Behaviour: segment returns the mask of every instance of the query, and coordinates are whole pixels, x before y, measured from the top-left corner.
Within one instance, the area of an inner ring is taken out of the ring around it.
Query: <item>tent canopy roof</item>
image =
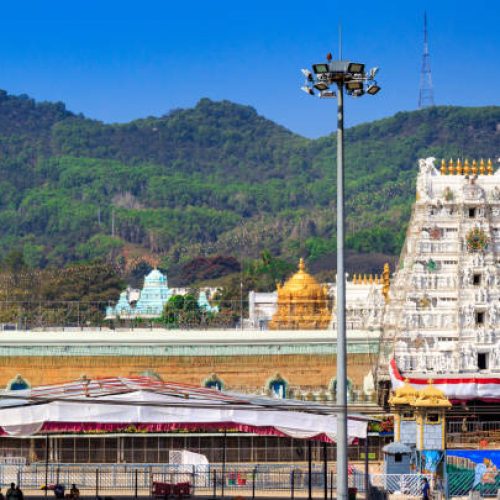
[[[163,382],[150,377],[88,379],[84,378],[65,384],[39,387],[31,389],[0,392],[0,419],[4,433],[21,436],[52,432],[83,432],[91,430],[114,432],[122,430],[124,426],[140,426],[144,430],[167,432],[186,428],[221,429],[231,429],[273,435],[289,436],[293,438],[335,440],[337,426],[336,417],[329,406],[307,402],[276,399],[214,390],[186,384]],[[348,436],[350,440],[366,437],[367,422],[374,419],[360,415],[349,415],[348,420]]]

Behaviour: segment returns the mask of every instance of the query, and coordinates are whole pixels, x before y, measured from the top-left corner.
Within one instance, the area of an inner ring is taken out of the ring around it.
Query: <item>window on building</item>
[[[329,385],[331,393],[335,396],[337,392],[337,381],[336,377],[331,380]],[[347,395],[348,399],[349,399],[352,392],[353,384],[352,382],[348,377],[346,382],[347,390]]]
[[[267,387],[269,391],[271,396],[279,399],[283,399],[287,398],[287,390],[288,384],[286,380],[278,373],[272,378],[272,379],[268,381]]]
[[[17,375],[15,378],[8,383],[6,389],[9,390],[23,390],[31,388],[29,384],[21,375]]]
[[[406,411],[408,412],[403,412],[402,416],[403,420],[412,420],[414,417],[414,415],[412,411]]]
[[[402,455],[401,453],[397,453],[396,452],[394,461],[397,462],[402,462]]]
[[[476,312],[476,324],[479,325],[483,325],[484,323],[485,317],[484,319],[485,313],[483,312]]]
[[[478,369],[483,370],[487,369],[488,367],[488,353],[478,353],[478,359],[477,357],[478,365]]]
[[[427,423],[439,423],[440,421],[440,417],[439,413],[428,413],[426,419]]]
[[[476,208],[469,208],[468,211],[469,218],[475,218],[476,216]]]
[[[473,285],[477,285],[476,286],[481,284],[481,274],[477,273],[476,272],[473,276]]]
[[[204,381],[204,387],[217,390],[222,391],[224,384],[222,380],[215,374],[212,374],[211,376]]]

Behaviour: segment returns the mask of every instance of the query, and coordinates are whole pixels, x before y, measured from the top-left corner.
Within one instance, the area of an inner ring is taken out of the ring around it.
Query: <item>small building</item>
[[[411,448],[400,442],[393,442],[383,447],[384,463],[384,474],[408,474],[412,472],[413,459],[412,461],[413,452]]]
[[[423,451],[423,450],[444,451],[446,448],[446,412],[452,405],[443,392],[432,385],[432,381],[429,379],[429,384],[424,388],[420,390],[414,404],[416,411],[417,435],[417,449]]]
[[[153,269],[144,279],[144,285],[139,294],[135,293],[133,299],[137,300],[134,307],[131,290],[127,289],[120,294],[119,300],[115,306],[111,306],[106,309],[106,319],[110,319],[121,318],[125,319],[144,318],[155,318],[161,316],[165,304],[172,295],[172,291],[168,287],[167,276],[157,269]]]
[[[267,330],[268,324],[271,320],[277,309],[277,292],[261,292],[249,291],[249,320],[251,328],[256,328],[260,330]]]
[[[395,441],[414,447],[416,446],[417,438],[417,434],[415,408],[415,402],[418,393],[416,389],[410,384],[408,379],[406,379],[404,385],[396,390],[389,400],[394,416],[394,421]]]
[[[207,313],[218,313],[219,311],[219,307],[217,306],[213,306],[209,303],[206,292],[202,290],[199,294],[197,302],[198,305],[201,310]]]

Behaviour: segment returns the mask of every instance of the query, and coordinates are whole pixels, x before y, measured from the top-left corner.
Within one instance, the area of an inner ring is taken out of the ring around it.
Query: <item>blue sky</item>
[[[350,125],[388,116],[402,110],[413,110],[417,106],[422,47],[423,11],[428,10],[431,60],[436,103],[470,106],[499,105],[500,59],[500,0],[369,1],[343,2],[194,0],[188,1],[43,0],[29,1],[17,0],[2,3],[0,19],[0,87],[14,94],[25,93],[40,100],[64,101],[69,109],[106,122],[122,122],[151,115],[161,115],[173,108],[194,106],[201,97],[224,99],[254,106],[258,112],[296,132],[309,137],[324,135],[335,129],[334,101],[322,101],[308,96],[299,90],[303,80],[299,69],[323,60],[328,51],[338,56],[337,25],[342,21],[345,58],[381,67],[378,79],[383,91],[375,97],[347,101],[346,122]]]

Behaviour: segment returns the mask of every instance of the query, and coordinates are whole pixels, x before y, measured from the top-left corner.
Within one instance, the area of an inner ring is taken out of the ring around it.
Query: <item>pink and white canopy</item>
[[[142,432],[167,432],[197,430],[226,430],[309,439],[335,441],[337,426],[336,416],[328,413],[327,406],[289,400],[282,400],[225,392],[184,384],[166,383],[147,377],[131,378],[85,379],[67,384],[18,391],[4,391],[0,393],[0,425],[5,434],[13,436],[24,436],[57,432],[119,432],[135,430]],[[348,417],[348,439],[366,438],[368,417],[354,415]]]
[[[439,389],[454,403],[471,400],[479,400],[489,402],[500,402],[500,377],[476,373],[474,374],[448,375],[436,375],[432,377],[432,384]],[[423,389],[428,383],[429,375],[423,375],[417,376],[410,374],[405,374],[400,372],[395,360],[393,358],[390,363],[390,377],[393,390],[403,386],[405,378],[417,389]]]

